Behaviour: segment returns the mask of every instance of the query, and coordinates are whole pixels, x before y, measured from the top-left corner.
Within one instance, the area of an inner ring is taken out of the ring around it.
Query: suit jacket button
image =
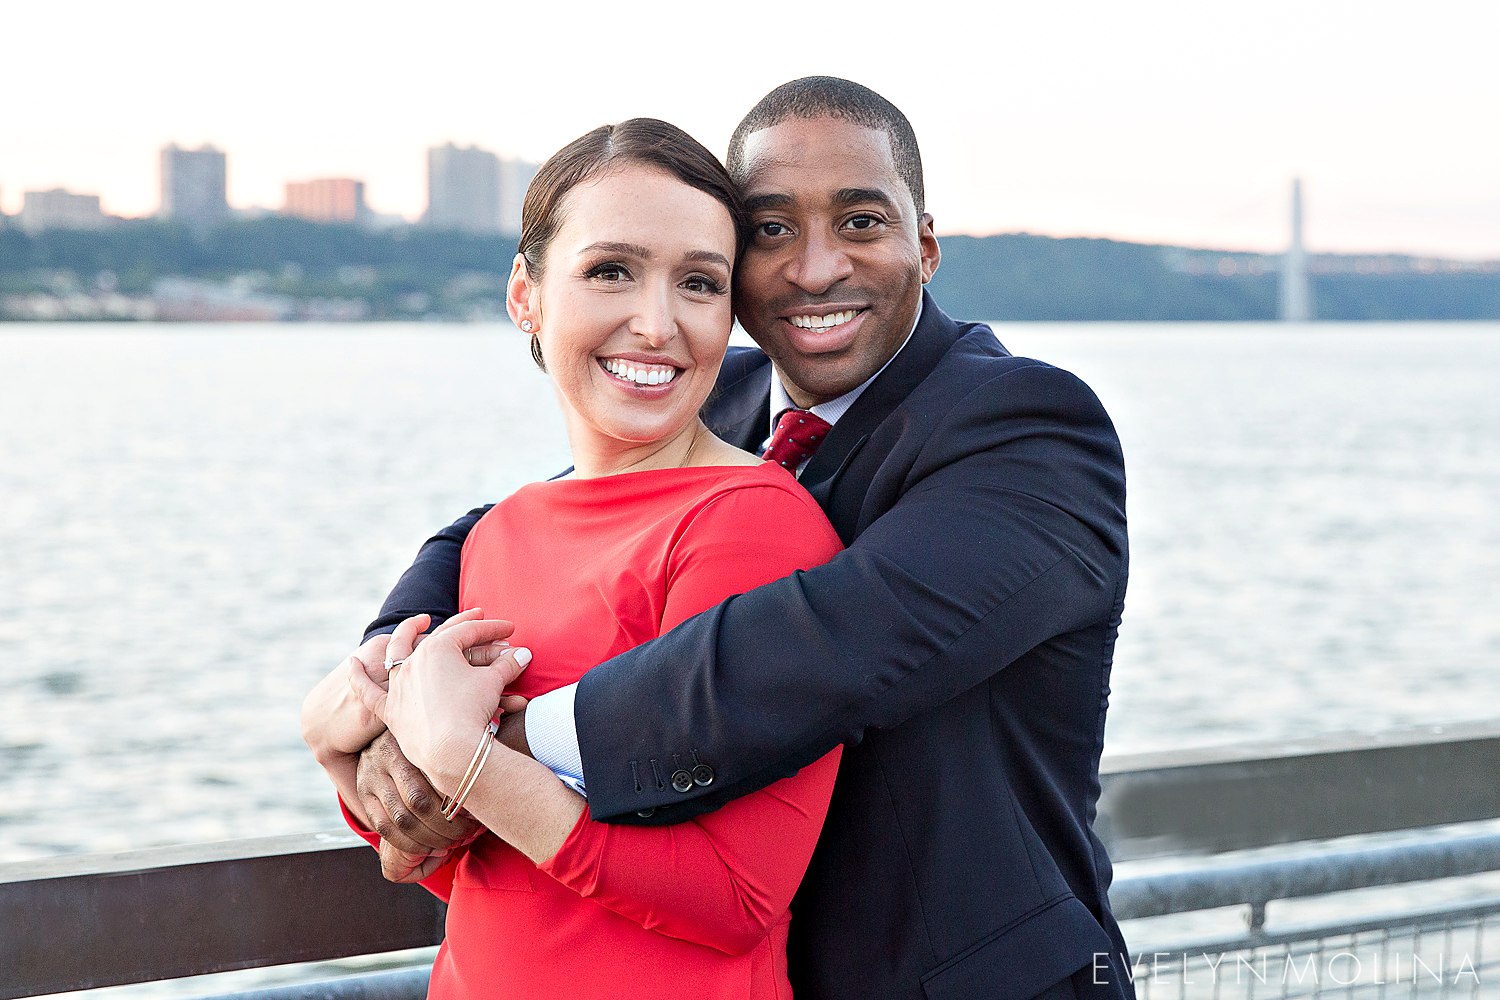
[[[651,818],[655,813],[655,807],[651,808],[643,809],[637,812],[637,816],[643,818]]]
[[[671,782],[673,788],[680,793],[685,793],[691,790],[694,786],[694,776],[684,769],[680,769],[672,773]]]
[[[705,787],[711,784],[715,778],[715,772],[711,767],[705,764],[699,764],[692,769],[692,778],[695,784],[700,787]]]

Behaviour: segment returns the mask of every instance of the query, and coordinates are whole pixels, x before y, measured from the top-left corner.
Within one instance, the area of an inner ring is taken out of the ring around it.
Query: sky
[[[1290,179],[1304,179],[1307,247],[1316,252],[1399,252],[1500,260],[1500,5],[1491,0],[1267,0],[1246,4],[1195,0],[867,3],[765,0],[750,4],[595,3],[548,4],[307,0],[189,1],[11,0],[0,9],[0,208],[17,213],[24,191],[59,187],[102,196],[105,211],[132,217],[156,211],[160,146],[211,142],[228,153],[230,204],[278,208],[286,181],[342,175],[364,179],[372,209],[416,218],[425,206],[425,148],[451,140],[537,160],[597,124],[642,115],[672,120],[721,154],[739,117],[770,88],[795,77],[823,73],[851,78],[882,92],[911,118],[924,154],[928,203],[940,233],[1031,232],[1274,252],[1287,243]]]

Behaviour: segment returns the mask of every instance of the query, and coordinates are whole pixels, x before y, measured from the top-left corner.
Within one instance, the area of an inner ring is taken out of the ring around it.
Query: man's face
[[[920,305],[921,288],[937,269],[940,255],[930,216],[918,216],[911,194],[897,172],[886,133],[834,118],[792,119],[750,135],[744,143],[745,193],[755,232],[735,276],[735,307],[739,320],[775,364],[793,401],[804,407],[834,399],[861,385],[884,366],[909,335]]]

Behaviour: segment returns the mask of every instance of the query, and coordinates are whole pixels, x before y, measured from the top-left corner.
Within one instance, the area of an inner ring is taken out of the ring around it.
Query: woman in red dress
[[[729,280],[746,232],[738,196],[723,166],[690,137],[666,123],[638,119],[593,131],[566,147],[540,169],[525,198],[521,245],[506,292],[511,318],[533,337],[532,354],[554,380],[567,425],[575,470],[564,478],[530,485],[493,507],[467,538],[461,568],[462,613],[415,645],[426,618],[405,621],[391,636],[386,655],[394,670],[355,661],[328,675],[304,705],[304,735],[339,790],[350,825],[378,847],[355,791],[355,754],[386,726],[438,790],[459,802],[485,829],[479,838],[447,856],[408,859],[425,886],[449,903],[446,939],[434,965],[431,997],[789,997],[784,958],[789,905],[816,842],[834,782],[838,751],[793,776],[694,820],[663,828],[593,823],[584,799],[536,762],[495,742],[490,724],[507,694],[530,697],[577,680],[587,669],[734,595],[830,558],[840,544],[820,509],[789,473],[718,440],[697,418],[725,353],[732,320]]]

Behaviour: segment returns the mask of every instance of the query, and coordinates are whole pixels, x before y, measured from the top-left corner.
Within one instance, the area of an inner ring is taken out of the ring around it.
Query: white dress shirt
[[[527,741],[533,757],[551,769],[563,783],[582,795],[586,795],[581,756],[574,715],[577,682],[533,698],[527,706],[524,723]],[[902,345],[878,371],[858,387],[835,399],[810,407],[810,412],[834,426],[860,396],[906,346],[920,321],[921,311],[919,306],[917,318]],[[764,452],[781,413],[790,408],[798,408],[788,394],[779,374],[773,367],[770,376],[769,427],[759,451]],[[795,471],[799,474],[806,463],[806,458]]]

